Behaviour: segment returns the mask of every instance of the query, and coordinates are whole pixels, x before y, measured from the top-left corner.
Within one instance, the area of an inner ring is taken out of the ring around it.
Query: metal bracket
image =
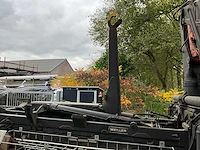
[[[37,120],[38,114],[43,112],[47,111],[48,108],[46,107],[48,106],[43,104],[38,107],[37,110],[34,110],[35,106],[34,108],[32,104],[27,104],[29,105],[26,105],[25,111],[26,115],[30,122],[34,124],[35,127],[37,124]]]

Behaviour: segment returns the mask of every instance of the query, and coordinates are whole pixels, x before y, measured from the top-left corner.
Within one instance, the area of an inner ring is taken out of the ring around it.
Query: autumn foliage
[[[175,88],[176,89],[169,89],[171,90],[164,92],[166,91],[158,91],[157,93],[158,99],[159,97],[160,102],[166,102],[164,103],[168,102],[172,102],[173,101],[173,97],[174,95],[178,95],[183,94],[184,91],[181,91]]]
[[[133,77],[120,77],[120,84],[121,90],[120,88],[121,96],[121,104],[122,110],[130,112],[142,112],[146,110],[155,110],[156,108],[160,109],[161,113],[165,108],[166,110],[166,106],[162,107],[161,108],[160,103],[164,103],[170,101],[165,99],[167,98],[162,96],[167,95],[167,93],[162,92],[161,93],[157,87],[148,86]],[[93,68],[85,70],[83,69],[76,69],[73,73],[69,74],[67,74],[64,76],[59,76],[54,79],[51,84],[55,87],[70,86],[98,86],[105,90],[105,94],[108,88],[108,71],[107,69],[101,70],[97,70]],[[121,69],[121,67],[120,66],[119,69],[119,73]]]
[[[142,112],[148,109],[150,109],[149,106],[150,101],[152,104],[155,100],[157,95],[155,94],[158,92],[158,88],[150,86],[148,86],[144,84],[135,78],[133,77],[127,77],[122,79],[121,80],[121,93],[122,97],[124,94],[131,102],[128,106],[127,108],[126,106],[126,111],[137,112]]]
[[[108,76],[108,70],[104,69],[105,70],[96,70],[92,68],[87,70],[81,69],[76,69],[73,73],[67,74],[64,76],[59,76],[55,78],[57,79],[52,80],[51,84],[52,84],[53,87],[72,86],[97,86],[101,87],[101,88],[106,90],[108,86],[108,80],[107,82]]]

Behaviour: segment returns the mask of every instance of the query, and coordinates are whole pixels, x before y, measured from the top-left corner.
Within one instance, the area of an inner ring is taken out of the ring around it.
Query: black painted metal
[[[180,17],[181,36],[182,38],[182,47],[181,51],[183,52],[183,66],[185,78],[184,82],[184,86],[185,90],[187,93],[187,95],[194,96],[200,96],[200,61],[194,61],[194,59],[192,57],[190,48],[189,43],[188,26],[189,25],[190,26],[195,38],[194,44],[196,47],[199,54],[200,44],[200,29],[199,24],[200,14],[199,9],[200,11],[200,1],[195,1],[194,3],[190,3],[186,6],[182,8],[182,11]]]
[[[119,79],[118,60],[118,56],[117,37],[117,28],[122,22],[122,20],[120,19],[114,24],[112,26],[111,21],[112,17],[114,17],[113,15],[109,21],[108,19],[109,33],[109,87],[106,96],[106,101],[103,105],[103,109],[104,111],[112,114],[116,114],[120,115],[121,114],[121,110],[120,93],[120,86]]]
[[[166,146],[173,147],[177,150],[195,150],[195,147],[199,148],[199,127],[197,131],[194,126],[198,124],[200,114],[198,109],[196,109],[186,104],[199,106],[199,98],[187,96],[185,97],[176,97],[176,101],[178,108],[182,112],[176,111],[175,116],[178,112],[178,115],[172,119],[165,119],[145,117],[139,117],[131,114],[121,113],[119,76],[118,65],[117,33],[117,27],[121,24],[122,20],[118,20],[115,24],[111,24],[112,17],[108,20],[109,30],[109,88],[107,94],[106,101],[103,105],[102,108],[97,106],[94,107],[89,105],[85,106],[79,104],[75,105],[70,104],[50,103],[40,102],[34,103],[30,103],[24,107],[10,110],[2,108],[0,110],[0,130],[10,130],[17,129],[22,126],[24,130],[44,133],[59,134],[64,136],[69,132],[75,137],[80,138],[89,139],[95,135],[98,135],[101,140],[112,140],[120,142],[128,142],[133,143],[159,145],[160,142],[165,144]],[[188,59],[189,55],[187,51],[187,44],[183,46],[184,55],[184,59]],[[185,26],[182,26],[182,33],[184,41],[186,40],[187,34],[186,36]],[[187,72],[191,64],[184,60],[184,68]],[[186,127],[181,127],[182,123],[185,124]],[[182,115],[181,121],[180,122],[179,115]],[[194,91],[196,87],[192,87],[192,91]],[[192,144],[196,141],[197,145]],[[183,14],[181,18],[185,18]],[[189,17],[189,14],[185,15]],[[185,114],[186,110],[188,113]],[[195,135],[197,136],[195,140]]]
[[[200,126],[197,127],[196,136],[196,150],[199,150],[200,148]]]
[[[186,150],[188,146],[188,142],[185,141],[185,137],[188,137],[188,132],[184,130],[170,129],[166,128],[166,129],[162,128],[152,127],[138,126],[137,128],[133,128],[130,125],[123,122],[119,123],[109,122],[103,121],[97,120],[99,121],[88,121],[84,120],[84,126],[76,125],[74,124],[77,122],[73,122],[73,119],[65,119],[60,116],[59,118],[47,117],[41,117],[43,116],[37,118],[37,124],[38,125],[34,126],[27,120],[25,115],[19,115],[3,113],[0,113],[1,127],[2,131],[4,129],[8,130],[14,129],[16,130],[23,126],[23,130],[27,131],[31,131],[47,133],[56,134],[66,135],[67,132],[71,132],[73,137],[74,136],[86,138],[90,138],[95,135],[99,135],[102,140],[113,140],[121,142],[143,143],[144,144],[151,143],[154,145],[159,145],[159,141],[164,141],[166,146],[173,146],[177,150]],[[123,129],[127,132],[119,132],[120,130],[114,131],[109,129],[111,128],[118,129]]]

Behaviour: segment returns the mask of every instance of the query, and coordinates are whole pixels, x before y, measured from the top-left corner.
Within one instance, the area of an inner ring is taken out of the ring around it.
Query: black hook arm
[[[113,13],[109,15],[107,19],[108,21],[108,26],[111,28],[116,28],[122,23],[122,19],[120,19],[115,23],[112,25],[111,22],[112,18],[115,17],[116,17],[116,11],[113,12]]]

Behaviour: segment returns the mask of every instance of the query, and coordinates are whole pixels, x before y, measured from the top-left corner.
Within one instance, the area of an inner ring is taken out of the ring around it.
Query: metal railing
[[[53,101],[54,97],[54,96],[53,92],[36,92],[30,91],[32,92],[25,92],[25,91],[20,93],[18,92],[9,92],[7,93],[6,106],[9,107],[14,106],[18,106],[22,103],[26,101],[26,102],[29,101]]]
[[[8,150],[10,149],[8,148],[13,148],[16,150],[24,149],[27,150],[31,150],[35,149],[42,150],[104,150],[102,149],[109,150],[159,150],[176,150],[172,147],[165,147],[164,145],[156,146],[158,145],[153,145],[134,143],[123,142],[106,140],[100,140],[98,135],[94,135],[94,139],[86,139],[75,137],[71,135],[71,132],[67,132],[67,135],[48,134],[44,133],[26,131],[22,131],[22,129],[20,130],[12,130],[8,132],[11,137],[13,138],[12,142],[8,141],[4,141],[0,144],[6,146]]]

